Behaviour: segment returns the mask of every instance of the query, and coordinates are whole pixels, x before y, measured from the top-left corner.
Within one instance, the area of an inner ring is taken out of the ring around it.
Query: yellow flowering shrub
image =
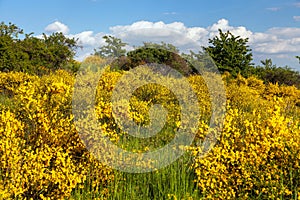
[[[73,122],[73,117],[71,113],[71,100],[74,77],[65,71],[60,70],[52,74],[38,78],[38,77],[23,75],[19,73],[2,73],[1,76],[6,77],[7,83],[13,83],[10,88],[3,82],[0,87],[5,87],[11,91],[12,99],[17,101],[17,105],[15,109],[11,111],[7,108],[2,110],[0,130],[1,161],[0,170],[0,198],[10,199],[8,198],[47,199],[63,199],[69,196],[74,188],[82,188],[87,181],[94,189],[96,193],[100,185],[105,187],[109,181],[113,180],[113,174],[111,169],[98,162],[85,148],[78,135]]]
[[[194,157],[194,161],[193,168],[197,177],[196,182],[205,199],[279,199],[296,199],[300,194],[300,131],[299,108],[296,104],[299,100],[299,91],[295,87],[281,86],[271,84],[262,87],[262,82],[252,77],[248,79],[239,76],[237,79],[227,84],[228,107],[223,129],[216,146],[204,158],[200,147],[189,147]],[[201,135],[205,135],[209,127],[202,126]]]
[[[150,121],[149,110],[154,104],[160,104],[168,113],[166,120],[166,125],[164,128],[169,128],[168,137],[166,138],[161,137],[159,141],[166,141],[173,138],[173,134],[172,130],[177,129],[179,126],[178,121],[180,121],[179,113],[180,113],[178,100],[169,88],[153,83],[147,84],[135,90],[129,100],[129,110],[126,110],[124,100],[119,100],[112,105],[111,99],[113,94],[113,92],[117,84],[121,77],[126,75],[131,78],[130,81],[125,81],[119,86],[121,90],[125,91],[127,87],[130,88],[133,81],[140,82],[139,77],[136,77],[132,72],[104,72],[97,88],[96,105],[95,109],[98,118],[102,125],[106,124],[104,128],[113,141],[119,141],[119,136],[125,137],[126,133],[119,129],[112,113],[112,106],[114,106],[119,116],[129,115],[127,117],[131,118],[139,125],[149,125]],[[145,68],[141,72],[150,77],[154,77],[152,81],[162,81],[157,77],[156,77],[152,71]],[[164,81],[170,84],[177,83],[178,84],[183,80],[169,77]],[[187,99],[185,88],[176,88],[185,100]],[[192,86],[196,86],[199,80],[193,80],[191,81]],[[150,142],[147,147],[141,147],[148,149]],[[116,132],[118,134],[113,136]],[[109,134],[110,132],[114,134]]]
[[[197,97],[200,115],[194,146],[188,148],[194,157],[191,169],[195,176],[195,182],[204,199],[277,199],[295,199],[300,196],[300,91],[295,87],[272,84],[264,85],[262,81],[252,77],[246,79],[240,76],[226,83],[227,109],[223,129],[215,147],[202,158],[202,148],[198,146],[205,137],[209,129],[213,96],[216,102],[221,101],[219,88],[207,88],[206,81],[213,83],[216,79],[216,75],[210,74],[205,77],[196,75],[186,78]],[[97,160],[96,156],[91,154],[83,143],[75,126],[72,110],[72,99],[75,77],[62,69],[50,74],[39,77],[13,72],[0,74],[0,199],[68,199],[73,191],[90,191],[102,197],[109,197],[107,186],[114,181],[114,171]],[[82,101],[95,101],[94,110],[101,129],[104,135],[109,137],[110,141],[124,149],[136,152],[147,152],[165,145],[171,140],[179,127],[183,127],[189,122],[185,119],[181,119],[178,96],[187,102],[190,100],[186,88],[180,85],[182,78],[166,77],[164,83],[169,86],[176,85],[176,94],[168,88],[152,82],[136,89],[129,98],[129,107],[125,106],[124,99],[119,99],[112,105],[112,99],[116,86],[127,89],[137,77],[129,72],[111,71],[107,69],[99,80],[90,70],[78,83],[83,89],[79,95]],[[136,139],[128,134],[119,127],[112,112],[114,107],[119,117],[126,115],[135,121],[138,126],[151,124],[150,108],[159,103],[167,112],[166,123],[161,132],[151,138]],[[87,90],[83,90],[98,79],[95,100],[84,99]],[[86,66],[105,62],[98,57],[91,57],[85,61]],[[144,68],[144,74],[156,81],[162,81]],[[88,138],[88,147],[97,142],[97,136]],[[80,121],[89,127],[90,115]],[[107,153],[105,144],[102,148],[89,150],[99,150],[101,155]],[[117,84],[123,76],[131,78],[119,85]],[[180,199],[171,193],[168,199]],[[139,163],[151,167],[152,163]],[[190,113],[190,118],[194,117],[195,113]],[[187,194],[186,199],[193,199]]]
[[[1,199],[9,199],[10,197],[17,196],[25,192],[23,177],[21,171],[23,171],[22,167],[23,157],[22,147],[24,147],[25,143],[24,137],[23,124],[15,118],[15,115],[9,111],[2,111],[0,114],[0,167],[0,195]]]

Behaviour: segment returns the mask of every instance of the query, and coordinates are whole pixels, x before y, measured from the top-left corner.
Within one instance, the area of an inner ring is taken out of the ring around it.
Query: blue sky
[[[67,36],[79,38],[80,44],[84,47],[82,51],[77,53],[80,60],[95,48],[103,44],[102,35],[111,34],[119,37],[131,45],[137,44],[145,40],[152,40],[157,41],[166,38],[167,42],[175,43],[182,48],[187,48],[190,44],[179,41],[181,37],[176,37],[169,31],[163,38],[159,29],[173,29],[180,32],[183,36],[190,37],[201,46],[206,45],[205,41],[217,34],[215,28],[227,29],[244,37],[249,37],[256,64],[263,58],[272,58],[277,65],[289,65],[300,70],[300,65],[293,56],[300,55],[300,0],[255,0],[249,1],[235,0],[219,1],[213,0],[209,1],[191,0],[102,0],[18,0],[0,0],[0,21],[12,22],[24,29],[26,33],[33,32],[38,35],[44,32],[49,33],[62,30]],[[148,31],[140,31],[145,28],[150,29],[157,29],[149,37]]]

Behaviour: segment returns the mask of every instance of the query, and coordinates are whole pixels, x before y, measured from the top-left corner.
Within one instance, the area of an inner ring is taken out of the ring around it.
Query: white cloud
[[[249,37],[249,42],[252,44],[267,43],[273,42],[277,40],[277,36],[265,33],[261,33],[260,32],[252,34],[250,38]]]
[[[190,49],[195,48],[195,45],[199,47],[196,48],[200,48],[199,44],[196,41],[200,39],[201,35],[205,36],[207,34],[205,29],[199,27],[191,28],[187,28],[183,23],[179,22],[174,22],[169,24],[165,24],[165,23],[161,21],[157,22],[139,21],[131,25],[123,26],[115,26],[110,28],[111,33],[117,37],[121,38],[124,41],[132,45],[137,46],[142,44],[142,42],[154,42],[159,43],[163,41],[167,43],[171,43],[179,47],[185,46],[185,48]]]
[[[229,25],[229,21],[225,19],[220,19],[219,21],[211,26],[210,26],[206,29],[209,33],[209,37],[211,38],[218,35],[219,33],[218,29],[219,30],[220,28],[223,32],[227,31],[229,31],[234,35],[239,36],[243,38],[249,38],[252,34],[252,32],[248,30],[244,27],[243,26],[235,27]]]
[[[49,33],[56,32],[62,32],[64,34],[68,34],[69,30],[68,26],[67,26],[64,24],[58,21],[55,21],[55,22],[48,25],[45,29],[46,32],[51,32]]]
[[[242,26],[231,26],[228,20],[224,19],[220,19],[219,21],[207,27],[186,27],[182,22],[175,22],[168,24],[161,22],[154,22],[142,21],[136,22],[130,25],[122,26],[115,26],[110,28],[112,34],[133,45],[139,45],[144,41],[158,42],[162,41],[173,44],[178,47],[183,51],[190,50],[196,51],[201,50],[201,46],[208,46],[208,39],[218,35],[218,29],[224,31],[228,30],[235,35],[244,38],[249,38],[249,43],[250,47],[253,51],[254,59],[258,65],[260,60],[268,58],[272,58],[274,62],[278,61],[278,64],[284,65],[288,63],[284,63],[288,57],[289,59],[289,63],[298,66],[294,57],[300,52],[300,28],[286,27],[275,27],[263,32],[253,32]]]
[[[277,36],[283,39],[289,39],[300,36],[300,28],[286,27],[276,27],[272,28],[266,31],[267,34],[268,32],[268,34]]]
[[[207,28],[211,31],[217,32],[219,30],[217,29],[226,30],[230,28],[229,25],[229,21],[225,19],[221,19],[216,23],[214,24],[210,27]]]
[[[300,2],[298,2],[294,4],[296,7],[300,8]]]
[[[300,22],[300,16],[293,16],[293,19],[298,22],[299,20]]]
[[[102,33],[94,34],[94,32],[92,31],[83,31],[83,32],[73,35],[68,35],[78,39],[78,44],[84,46],[99,46],[103,44],[104,44],[104,40],[101,38],[106,34]]]
[[[300,28],[286,27],[277,27],[271,28],[264,32],[253,32],[242,26],[231,26],[228,20],[224,19],[220,19],[219,21],[207,27],[188,27],[181,22],[165,23],[161,21],[157,22],[139,21],[129,25],[110,27],[110,33],[95,33],[92,31],[84,31],[77,34],[66,36],[77,38],[79,44],[83,48],[78,50],[77,59],[82,60],[84,57],[93,53],[93,49],[97,48],[105,44],[105,43],[102,37],[107,34],[112,35],[121,39],[130,45],[125,48],[131,51],[133,46],[140,46],[144,42],[154,42],[159,43],[162,41],[173,44],[178,47],[181,51],[186,52],[190,50],[197,51],[201,50],[201,46],[208,46],[208,39],[218,35],[218,29],[224,31],[228,30],[235,35],[244,38],[249,38],[249,43],[250,47],[253,51],[254,59],[258,65],[260,60],[268,58],[272,58],[275,62],[280,61],[282,62],[277,64],[282,64],[289,58],[288,62],[293,63],[298,66],[295,55],[299,55],[300,49]],[[68,27],[60,22],[56,22],[49,25],[45,30],[68,32]]]
[[[67,37],[78,39],[77,40],[78,45],[82,48],[78,49],[78,50],[76,59],[81,60],[90,55],[94,52],[94,49],[98,49],[99,47],[104,45],[105,43],[104,39],[102,37],[106,34],[104,33],[96,33],[96,34],[92,31],[84,31],[74,35],[67,35]]]
[[[270,7],[265,9],[267,9],[267,10],[275,12],[280,10],[282,8],[276,7]]]
[[[280,55],[300,52],[300,28],[272,28],[270,29],[264,33],[255,33],[251,38],[251,44],[253,48],[257,53],[270,54],[275,54]]]
[[[177,15],[177,12],[165,12],[162,14],[167,15]]]
[[[187,27],[181,22],[175,22],[167,24],[161,21],[157,22],[141,21],[136,22],[130,25],[122,26],[116,26],[109,28],[112,34],[126,42],[136,46],[141,45],[143,41],[154,42],[159,42],[163,41],[167,43],[171,43],[183,50],[192,50],[196,51],[201,50],[201,46],[206,46],[208,43],[208,39],[218,35],[218,30],[220,29],[224,31],[230,30],[234,35],[239,35],[244,38],[248,37],[253,33],[242,26],[236,27],[230,26],[228,20],[224,19],[220,19],[218,22],[206,28],[202,27]]]

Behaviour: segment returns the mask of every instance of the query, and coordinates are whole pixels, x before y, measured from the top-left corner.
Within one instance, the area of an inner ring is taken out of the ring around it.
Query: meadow
[[[98,127],[89,127],[89,117],[86,113],[79,120],[74,118],[72,101],[76,79],[75,75],[64,70],[58,70],[47,75],[39,76],[18,72],[0,72],[0,199],[72,199],[76,200],[91,199],[168,199],[172,200],[189,199],[300,199],[300,90],[293,86],[287,86],[270,83],[266,84],[254,77],[245,78],[239,75],[235,79],[225,73],[222,77],[225,86],[226,100],[224,107],[226,113],[220,133],[214,146],[210,151],[203,155],[204,150],[200,144],[211,130],[210,121],[212,116],[211,95],[205,81],[216,79],[215,74],[210,74],[206,80],[200,75],[192,75],[186,78],[197,97],[199,117],[197,130],[193,130],[195,137],[191,145],[181,147],[185,153],[169,165],[159,169],[152,163],[140,162],[141,167],[147,166],[150,171],[145,173],[132,173],[112,168],[109,163],[105,146],[94,146],[103,138],[88,132],[79,134],[75,121],[79,122],[89,130]],[[157,84],[148,84],[138,88],[129,98],[130,105],[127,113],[138,126],[150,125],[149,109],[154,105],[160,104],[168,111],[166,122],[160,132],[155,136],[143,139],[133,137],[122,130],[113,114],[113,105],[122,112],[124,105],[121,98],[112,105],[111,100],[114,89],[121,77],[125,75],[130,76],[130,71],[113,71],[108,68],[98,82],[94,105],[91,109],[95,111],[99,128],[111,143],[129,151],[139,153],[150,152],[163,147],[174,138],[178,129],[189,123],[180,117],[180,103],[176,94],[168,89]],[[92,68],[87,79],[80,80],[81,87],[86,89],[94,77]],[[180,98],[188,100],[187,91],[183,88],[177,88]],[[184,78],[167,77],[165,82],[175,84]],[[91,99],[85,98],[85,91],[81,89],[82,105]],[[90,146],[94,147],[103,160],[91,153]],[[122,168],[133,166],[122,166],[123,162],[117,165]],[[129,85],[133,82],[125,82],[123,86]],[[190,113],[191,117],[196,113]]]

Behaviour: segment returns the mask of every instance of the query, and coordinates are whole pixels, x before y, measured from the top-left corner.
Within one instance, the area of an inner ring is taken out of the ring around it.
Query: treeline
[[[286,85],[291,86],[293,85],[300,89],[300,75],[299,71],[296,71],[289,67],[290,66],[278,67],[277,65],[273,64],[271,59],[267,59],[262,61],[260,66],[253,67],[251,73],[266,83],[271,83],[275,84],[277,83],[280,85]]]
[[[142,64],[153,63],[168,65],[183,74],[187,76],[198,72],[194,65],[205,62],[208,56],[212,58],[220,73],[229,73],[232,78],[236,78],[239,74],[245,77],[255,76],[261,79],[266,83],[277,83],[281,85],[294,85],[300,89],[300,73],[287,66],[280,67],[273,64],[271,59],[262,60],[259,66],[254,66],[252,51],[248,45],[248,38],[243,38],[234,35],[228,31],[226,32],[219,31],[219,35],[209,40],[209,46],[205,47],[197,52],[191,52],[187,54],[180,54],[178,48],[171,44],[162,43],[158,44],[146,42],[139,48],[133,51],[127,52],[125,48],[127,44],[112,36],[103,36],[107,44],[94,50],[94,55],[104,58],[112,57],[116,58],[110,67],[115,70],[128,70]],[[69,38],[61,33],[54,33],[50,35],[43,34],[39,37],[34,37],[33,33],[25,34],[24,31],[12,23],[6,24],[3,21],[0,25],[0,71],[20,71],[32,74],[42,75],[51,71],[59,69],[66,69],[73,72],[77,71],[81,64],[74,59],[76,51],[79,47],[75,38]],[[299,59],[300,63],[300,57],[298,56],[294,59]]]

